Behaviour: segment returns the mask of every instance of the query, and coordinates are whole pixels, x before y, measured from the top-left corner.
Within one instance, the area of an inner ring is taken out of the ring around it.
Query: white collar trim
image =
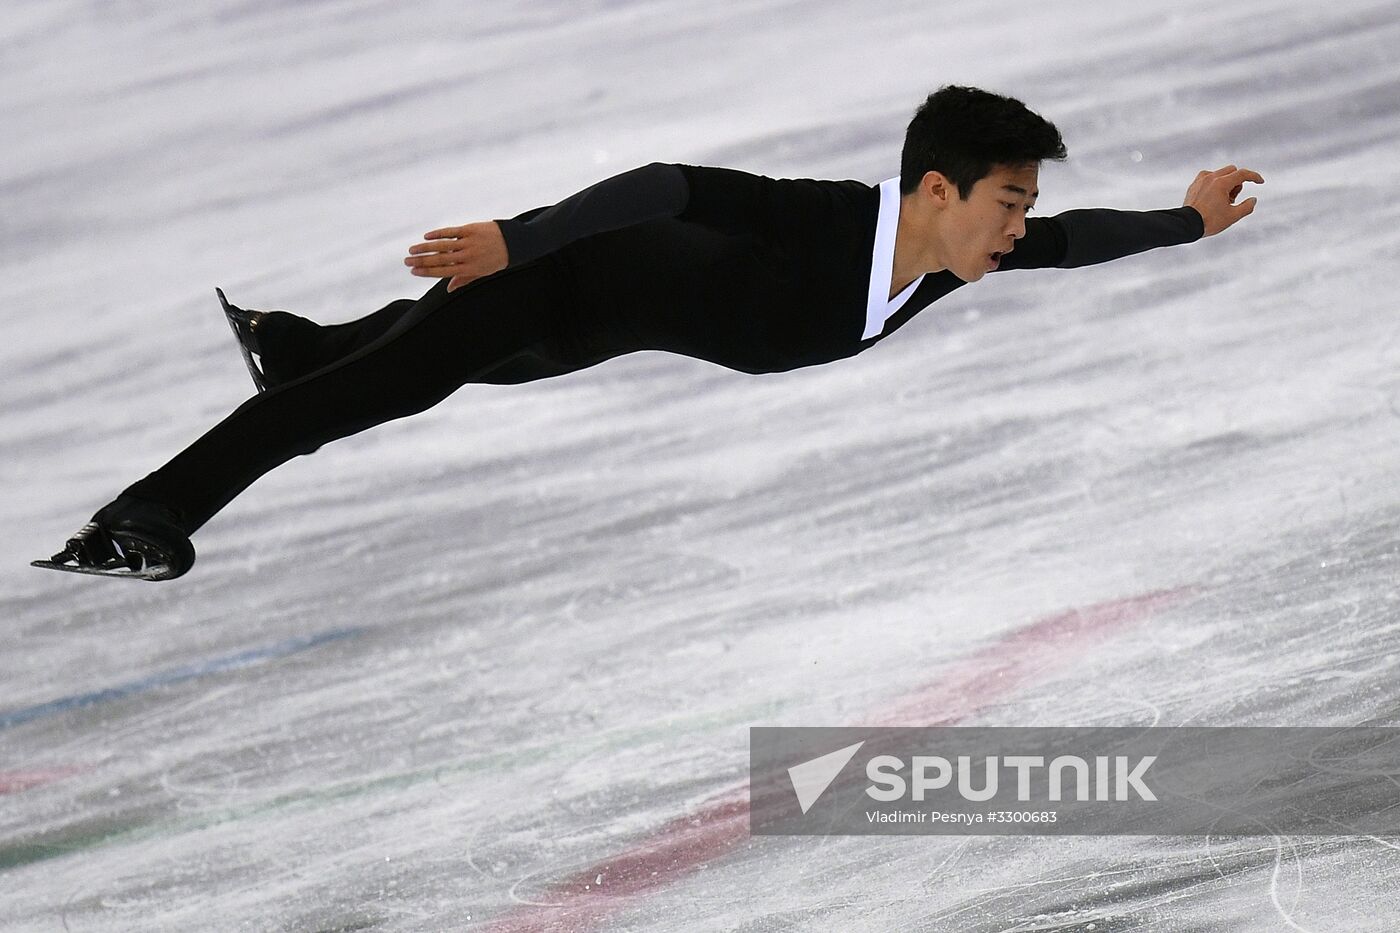
[[[881,333],[887,320],[902,307],[925,278],[922,274],[892,299],[887,298],[893,275],[894,256],[900,204],[899,177],[884,180],[879,186],[880,202],[868,290],[866,320],[862,339],[868,339]]]

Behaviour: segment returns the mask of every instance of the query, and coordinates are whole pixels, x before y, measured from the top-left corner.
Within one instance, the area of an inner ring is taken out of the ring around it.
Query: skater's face
[[[965,282],[975,282],[998,267],[1002,256],[1013,249],[1017,240],[1024,237],[1026,217],[1038,195],[1038,162],[1022,165],[1000,165],[974,184],[968,197],[964,201],[953,186],[948,197],[940,203],[942,209],[938,235],[941,242],[943,265]]]

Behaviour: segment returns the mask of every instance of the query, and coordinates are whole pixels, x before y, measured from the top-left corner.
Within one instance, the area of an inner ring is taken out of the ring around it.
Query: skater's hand
[[[1212,172],[1201,171],[1186,192],[1184,206],[1194,207],[1201,215],[1204,221],[1204,236],[1211,236],[1225,230],[1244,217],[1252,213],[1258,198],[1252,197],[1237,205],[1234,202],[1241,192],[1245,181],[1264,184],[1264,178],[1255,171],[1229,165]]]
[[[506,269],[508,262],[508,253],[504,237],[495,221],[489,221],[433,230],[424,235],[425,241],[411,246],[408,251],[410,255],[404,261],[414,275],[449,278],[448,291],[452,291],[474,280]]]

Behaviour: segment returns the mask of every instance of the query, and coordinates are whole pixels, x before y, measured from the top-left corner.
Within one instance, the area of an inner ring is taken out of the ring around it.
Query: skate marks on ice
[[[317,635],[298,637],[171,669],[111,687],[71,695],[35,705],[0,712],[0,733],[81,710],[95,711],[109,704],[160,693],[175,686],[231,672],[245,670],[363,634],[364,628],[348,628],[324,632]],[[31,828],[0,844],[0,871],[124,839],[144,838],[156,824],[154,816],[160,809],[124,814],[103,806],[104,814],[94,819],[86,817],[64,821],[61,827],[36,833]],[[0,793],[18,793],[75,776],[101,770],[94,764],[49,765],[0,773]]]
[[[1083,658],[1072,682],[1050,680],[1021,694],[1013,723],[1023,725],[1036,709],[1055,718],[1045,724],[1092,722],[1199,725],[1263,725],[1350,722],[1375,685],[1400,680],[1396,607],[1384,584],[1400,571],[1400,508],[1340,528],[1333,522],[1299,530],[1282,541],[1261,543],[1255,554],[1205,575],[1215,581],[1166,626],[1143,626],[1117,650]],[[1399,893],[1400,841],[1353,833],[1343,817],[1336,822],[1338,837],[1275,836],[1185,838],[1175,837],[964,840],[956,861],[925,872],[923,854],[885,845],[890,870],[904,877],[922,876],[928,911],[909,910],[909,929],[1000,931],[1061,931],[1151,929],[1208,918],[1211,929],[1391,930],[1394,918],[1376,903]],[[1162,661],[1191,656],[1190,676],[1170,676]],[[1392,704],[1361,724],[1392,725],[1397,711]],[[878,854],[850,849],[850,858],[878,858]]]
[[[688,875],[706,869],[710,861],[782,844],[748,837],[749,789],[745,783],[709,797],[698,809],[674,818],[611,858],[567,874],[563,880],[548,880],[558,868],[538,868],[517,877],[508,891],[523,907],[488,924],[491,933],[533,930],[571,931],[592,928],[618,910],[626,910],[630,900],[684,880]],[[1191,587],[1100,604],[1056,614],[1019,629],[980,650],[908,697],[894,699],[892,709],[865,716],[860,722],[884,725],[933,724],[954,725],[975,714],[980,707],[1014,693],[1037,674],[1071,659],[1095,639],[1111,636],[1129,624],[1140,623],[1196,595]],[[496,829],[494,835],[512,849],[511,833]],[[573,839],[593,847],[598,841]]]
[[[586,827],[578,839],[523,825],[483,827],[474,834],[473,866],[484,866],[523,906],[498,918],[488,929],[643,929],[663,913],[754,921],[755,911],[772,922],[887,930],[892,910],[903,928],[968,931],[1141,929],[1153,919],[1211,916],[1242,929],[1268,925],[1267,912],[1286,929],[1329,929],[1316,918],[1331,915],[1325,890],[1348,889],[1362,903],[1375,894],[1377,868],[1396,859],[1395,845],[1375,838],[1118,839],[880,840],[745,840],[743,802],[738,792],[714,797],[588,867],[566,869],[578,850],[605,848],[629,826],[602,819],[602,811],[627,807],[628,793],[589,800],[574,814]],[[1261,547],[1256,559],[1210,573],[1216,584],[1055,615],[994,643],[874,721],[922,722],[948,709],[947,725],[970,717],[1025,725],[1038,709],[1059,711],[1047,724],[1099,721],[1125,724],[1121,713],[1091,686],[1142,677],[1138,692],[1120,699],[1153,724],[1159,721],[1216,725],[1330,721],[1357,700],[1330,687],[1340,677],[1363,685],[1395,678],[1394,617],[1376,587],[1396,572],[1400,512],[1373,527],[1304,529],[1291,539]],[[924,878],[919,893],[896,897],[859,888],[859,873],[846,889],[821,896],[817,865],[883,864],[902,878]],[[747,914],[720,894],[754,871],[800,872],[804,907],[744,901]],[[1159,657],[1187,649],[1203,657],[1220,657],[1218,669],[1167,679]],[[1073,633],[1084,653],[1073,652],[1073,677],[1055,677],[1054,633]],[[1100,644],[1126,622],[1138,622],[1123,651],[1104,652]],[[1363,916],[1346,929],[1383,931],[1388,920]],[[1244,694],[1228,687],[1240,677],[1262,680],[1262,690]],[[1282,641],[1296,644],[1296,655],[1282,665],[1272,647]],[[1250,658],[1275,666],[1273,676],[1253,673]],[[990,875],[1019,879],[989,886],[988,865],[1000,866]],[[1279,599],[1281,581],[1291,581],[1298,593]],[[1150,618],[1183,599],[1183,612]],[[887,919],[860,924],[875,912]],[[1280,551],[1299,556],[1278,563]]]

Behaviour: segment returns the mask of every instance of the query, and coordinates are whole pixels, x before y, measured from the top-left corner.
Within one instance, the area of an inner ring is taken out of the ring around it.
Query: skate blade
[[[223,308],[228,323],[233,333],[246,366],[259,393],[267,391],[267,384],[265,376],[245,343],[246,318],[230,305],[221,289],[217,286],[215,290]]]
[[[74,563],[64,563],[51,560],[34,560],[30,565],[34,567],[67,572],[136,580],[155,581],[165,580],[173,576],[171,568],[164,564],[149,565],[137,570],[133,570],[124,565],[117,565],[109,567],[87,566]]]
[[[171,562],[170,556],[141,534],[127,530],[118,530],[107,535],[115,554],[98,562],[85,562],[78,555],[82,549],[81,539],[69,541],[66,549],[45,560],[32,561],[30,566],[67,572],[151,581],[158,581],[175,578],[182,575]],[[183,555],[188,562],[183,567],[187,570],[194,560],[193,547],[186,542],[187,554]],[[93,527],[90,522],[79,534]]]

